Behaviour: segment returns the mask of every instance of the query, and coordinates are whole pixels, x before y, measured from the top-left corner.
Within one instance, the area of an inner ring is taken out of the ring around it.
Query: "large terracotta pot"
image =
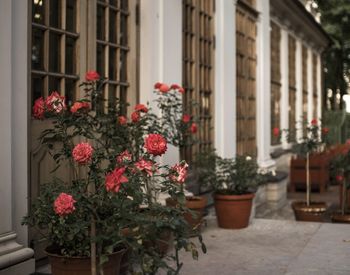
[[[88,257],[68,257],[57,255],[58,254],[53,254],[47,251],[47,252],[51,266],[52,275],[87,275],[91,274],[91,259]],[[127,250],[123,249],[108,256],[109,260],[103,266],[104,275],[120,275],[120,264],[123,254]]]
[[[218,226],[222,228],[233,229],[237,229],[244,228],[248,226],[251,212],[252,205],[252,201],[254,197],[254,194],[234,195],[228,195],[214,194],[214,203],[218,222]]]
[[[327,210],[327,204],[323,202],[312,202],[311,201],[310,206],[307,206],[306,202],[302,201],[296,201],[292,203],[292,208],[294,212],[296,221],[318,222],[324,222],[326,210]]]
[[[350,214],[346,214],[342,215],[341,213],[336,213],[332,215],[332,222],[335,223],[345,223],[350,224]]]

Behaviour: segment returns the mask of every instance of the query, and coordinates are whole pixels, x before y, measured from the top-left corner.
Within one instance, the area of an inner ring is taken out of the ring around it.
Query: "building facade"
[[[154,99],[153,84],[158,81],[169,83],[181,83],[187,91],[183,103],[195,98],[200,107],[197,114],[200,118],[199,143],[198,148],[189,148],[185,153],[189,158],[194,151],[214,147],[222,157],[233,157],[237,154],[248,154],[256,156],[261,167],[273,168],[275,164],[269,153],[278,148],[288,149],[291,143],[304,136],[300,121],[322,117],[322,104],[321,91],[322,85],[321,54],[331,41],[314,17],[300,1],[258,0],[52,0],[1,0],[0,5],[0,71],[1,89],[0,112],[1,139],[0,170],[0,274],[27,274],[34,270],[33,248],[34,232],[21,225],[22,217],[28,212],[31,197],[35,197],[39,186],[47,180],[52,165],[45,151],[39,148],[37,137],[40,130],[48,124],[31,119],[31,106],[36,98],[48,95],[49,91],[58,90],[70,103],[81,96],[78,86],[86,71],[95,70],[108,79],[103,88],[105,99],[116,96],[133,104],[150,102]],[[273,127],[285,129],[296,129],[296,134],[290,142],[285,138],[280,142],[272,137]],[[163,162],[174,163],[179,159],[179,148],[170,148]]]

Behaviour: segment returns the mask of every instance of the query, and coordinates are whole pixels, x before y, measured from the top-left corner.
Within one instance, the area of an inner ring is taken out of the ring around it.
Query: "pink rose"
[[[197,132],[198,128],[197,124],[196,123],[192,123],[190,127],[191,134],[192,132],[193,134]]]
[[[45,103],[43,97],[39,97],[41,98],[36,99],[34,103],[33,110],[33,117],[37,119],[43,119],[44,117],[45,107]]]
[[[137,104],[134,108],[134,110],[138,112],[142,112],[146,113],[148,112],[148,108],[143,104]]]
[[[119,116],[118,119],[119,124],[121,125],[125,125],[127,122],[127,120],[125,116]]]
[[[78,102],[80,101],[76,102],[72,105],[71,110],[72,113],[76,113],[80,110],[89,110],[90,108],[90,103],[88,102]]]
[[[188,170],[188,164],[185,162],[181,164],[178,164],[174,165],[171,169],[173,173],[173,174],[170,175],[170,178],[171,180],[182,184],[183,183],[184,183],[187,176]]]
[[[167,149],[167,143],[165,139],[162,135],[158,134],[150,134],[145,138],[145,142],[144,146],[148,153],[153,155],[156,156],[161,155],[165,153]]]
[[[160,82],[156,82],[154,85],[154,89],[159,89],[163,83]]]
[[[131,114],[131,118],[132,122],[136,123],[137,122],[139,121],[140,117],[140,116],[139,112],[136,111]]]
[[[183,94],[185,93],[185,89],[182,87],[181,86],[178,90],[178,93],[179,91],[182,95]]]
[[[93,150],[92,146],[88,143],[86,143],[82,142],[82,143],[77,144],[74,148],[72,152],[73,157],[76,162],[82,165],[86,164],[91,161],[93,152]]]
[[[170,89],[172,89],[176,90],[180,88],[180,87],[182,87],[177,84],[172,84],[170,87]]]
[[[58,113],[62,112],[66,107],[65,102],[65,97],[60,95],[57,91],[55,91],[51,93],[51,95],[47,97],[45,103],[48,111],[52,111]]]
[[[75,209],[74,203],[76,202],[71,195],[64,193],[60,193],[60,194],[56,199],[54,202],[54,212],[60,216],[64,216],[69,214],[73,212]]]
[[[182,120],[184,123],[188,123],[191,119],[191,116],[187,114],[184,114]]]
[[[341,175],[336,175],[336,181],[338,182],[342,182],[344,179],[345,178]]]
[[[311,124],[312,126],[316,126],[317,124],[317,119],[312,119]]]
[[[152,161],[148,161],[142,158],[137,162],[136,161],[135,166],[138,170],[142,171],[145,171],[148,176],[152,176],[154,171],[156,170],[156,167],[155,167],[153,162]]]
[[[159,91],[163,93],[167,93],[170,89],[169,86],[163,83],[159,88]]]
[[[127,151],[129,150],[126,150],[124,151],[120,154],[117,156],[117,161],[119,164],[123,163],[127,161],[131,161],[132,159],[132,155]]]
[[[100,79],[100,75],[95,71],[87,71],[85,77],[86,81],[95,81]]]
[[[111,172],[106,175],[105,182],[105,186],[107,191],[111,191],[116,193],[119,192],[121,184],[124,183],[128,182],[128,179],[123,175],[126,169],[127,168],[123,167],[121,168],[116,168]]]

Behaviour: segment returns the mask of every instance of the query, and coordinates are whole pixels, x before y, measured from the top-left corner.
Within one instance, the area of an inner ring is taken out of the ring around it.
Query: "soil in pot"
[[[294,212],[295,215],[295,219],[298,221],[319,222],[324,222],[326,210],[327,210],[327,204],[323,202],[311,202],[309,206],[307,206],[306,202],[302,201],[297,201],[292,203],[292,208]]]
[[[48,248],[47,252],[51,266],[52,275],[87,275],[91,274],[91,259],[88,257],[69,257],[61,256],[57,254],[54,254],[52,249]],[[125,252],[125,248],[118,251],[109,255],[108,258],[108,262],[104,263],[102,268],[103,268],[104,275],[120,275],[120,264],[122,257]]]
[[[350,214],[348,213],[343,215],[340,213],[336,213],[332,215],[332,222],[335,223],[345,223],[350,224]]]
[[[254,194],[234,195],[228,195],[214,194],[214,203],[217,217],[218,225],[219,227],[229,229],[239,229],[244,228],[248,226],[251,212],[252,205],[252,201],[254,197]]]

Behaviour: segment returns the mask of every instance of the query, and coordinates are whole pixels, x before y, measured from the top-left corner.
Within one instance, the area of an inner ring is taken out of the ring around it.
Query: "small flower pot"
[[[346,214],[342,215],[341,213],[336,213],[332,215],[332,222],[335,223],[345,223],[350,224],[350,214]]]
[[[232,195],[228,195],[214,194],[214,202],[217,218],[218,226],[222,228],[231,229],[239,229],[247,227],[249,223],[249,218],[251,213],[252,205],[252,201],[255,194]]]
[[[326,210],[327,210],[327,204],[323,202],[311,202],[309,206],[307,206],[306,202],[302,201],[296,201],[292,203],[292,208],[294,212],[296,221],[318,222],[324,222]]]
[[[67,257],[52,253],[50,249],[47,249],[46,251],[48,255],[51,266],[52,275],[87,275],[91,274],[91,257]],[[113,253],[108,256],[108,262],[104,263],[102,268],[103,268],[104,275],[120,275],[120,263],[123,256],[126,250],[123,249],[114,253]],[[97,263],[98,265],[98,258]]]

